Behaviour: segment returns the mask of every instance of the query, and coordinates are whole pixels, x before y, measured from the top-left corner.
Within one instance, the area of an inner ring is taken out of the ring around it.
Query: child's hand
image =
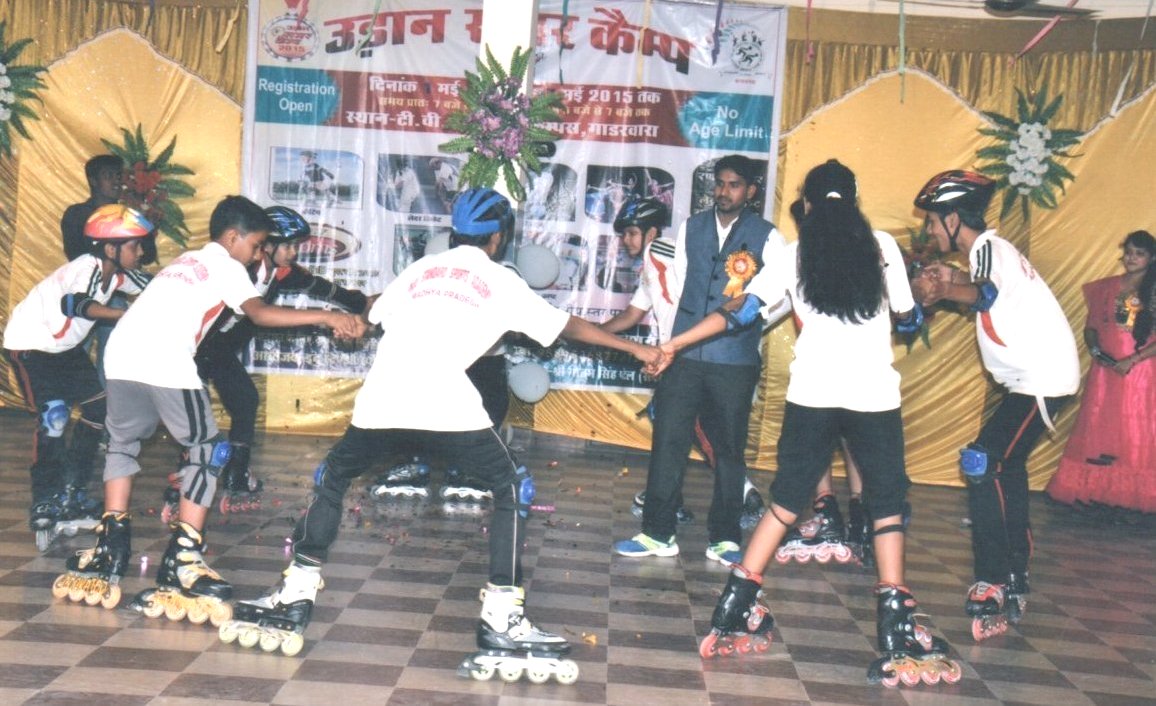
[[[354,339],[362,337],[368,329],[368,324],[360,315],[341,312],[332,312],[330,319],[327,324],[333,331],[334,336],[339,339]]]

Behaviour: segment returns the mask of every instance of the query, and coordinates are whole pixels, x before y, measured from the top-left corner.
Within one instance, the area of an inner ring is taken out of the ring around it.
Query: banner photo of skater
[[[560,122],[544,126],[560,135],[541,173],[527,176],[516,241],[508,257],[516,263],[518,247],[534,244],[549,248],[560,260],[557,278],[538,292],[554,305],[598,323],[625,309],[637,288],[642,259],[625,251],[612,223],[630,198],[654,198],[668,209],[662,235],[672,239],[683,219],[712,205],[713,162],[727,153],[746,153],[765,166],[761,185],[775,184],[774,163],[765,157],[776,154],[787,13],[777,8],[725,6],[715,40],[716,8],[674,3],[620,2],[612,10],[590,0],[541,4],[533,90],[558,92],[565,104]],[[246,193],[259,202],[296,208],[310,223],[314,235],[303,245],[299,261],[320,277],[370,293],[380,291],[433,242],[448,238],[450,208],[458,192],[462,156],[439,152],[438,146],[454,136],[444,131],[445,117],[462,106],[458,94],[480,51],[481,1],[400,0],[383,13],[372,0],[303,6],[283,0],[262,0],[251,22],[250,105],[246,105]],[[360,378],[373,354],[374,338],[339,346],[313,330],[259,332],[246,359],[252,371]],[[552,388],[641,391],[652,385],[633,362],[572,347],[546,351],[515,348],[510,360],[539,359],[550,371]],[[650,321],[631,332],[639,341],[656,341]],[[317,305],[304,295],[277,302],[293,306]],[[762,195],[755,206],[762,214],[767,204]]]
[[[561,122],[548,126],[562,136],[543,173],[530,179],[525,210],[524,241],[541,244],[556,252],[561,262],[559,278],[541,293],[552,303],[588,320],[603,323],[626,309],[639,285],[644,255],[629,252],[613,225],[626,203],[651,198],[666,208],[658,236],[672,243],[682,222],[692,214],[713,208],[714,162],[725,154],[747,154],[760,164],[759,195],[748,205],[761,215],[769,216],[767,190],[775,185],[775,163],[766,157],[778,152],[780,100],[786,41],[785,10],[725,4],[715,40],[716,8],[678,3],[620,2],[610,8],[593,0],[559,0],[545,0],[540,7],[534,89],[559,91],[566,105]],[[569,346],[548,351],[513,348],[512,360],[539,358],[550,372],[552,388],[636,391],[653,388],[653,381],[614,352]],[[650,344],[659,340],[652,314],[627,334]]]

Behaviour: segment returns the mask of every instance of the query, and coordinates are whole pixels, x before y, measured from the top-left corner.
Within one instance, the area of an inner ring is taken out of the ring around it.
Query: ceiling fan
[[[1094,9],[1049,4],[1045,5],[1041,0],[905,0],[912,5],[961,9],[976,9],[998,17],[1029,17],[1050,18],[1060,15],[1070,17],[1090,17],[1096,13]],[[899,0],[889,0],[894,3]]]

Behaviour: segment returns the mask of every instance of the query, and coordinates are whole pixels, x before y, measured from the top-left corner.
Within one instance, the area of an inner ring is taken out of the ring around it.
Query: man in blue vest
[[[760,346],[761,325],[731,330],[687,349],[666,369],[654,393],[655,415],[641,534],[615,543],[614,552],[624,556],[675,556],[680,552],[675,538],[677,507],[694,433],[696,417],[715,446],[716,467],[713,498],[708,517],[707,558],[729,564],[741,559],[743,497],[746,470],[744,454],[753,395],[761,370]],[[746,207],[757,194],[761,165],[743,155],[729,155],[715,162],[714,208],[691,216],[680,228],[675,245],[675,269],[683,286],[672,334],[680,335],[731,299],[742,295],[747,283],[769,261],[779,257],[786,241],[773,225]]]

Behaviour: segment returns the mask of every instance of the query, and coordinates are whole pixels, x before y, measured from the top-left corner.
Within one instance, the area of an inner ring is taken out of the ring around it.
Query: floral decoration
[[[24,38],[9,44],[5,41],[6,23],[0,21],[0,156],[12,156],[12,130],[26,139],[30,139],[24,121],[40,119],[29,104],[34,101],[42,102],[37,92],[45,88],[45,83],[39,75],[45,71],[44,67],[36,65],[16,66],[15,62],[26,46],[32,42],[32,38]]]
[[[154,160],[150,156],[149,145],[142,132],[142,127],[138,124],[134,132],[122,127],[123,145],[118,145],[102,139],[103,143],[110,152],[123,160],[126,165],[123,193],[118,201],[140,211],[165,235],[182,247],[186,247],[189,234],[183,211],[173,199],[192,197],[196,193],[194,188],[178,177],[195,174],[191,169],[170,161],[176,145],[175,137]]]
[[[559,135],[542,127],[541,123],[560,120],[561,97],[553,93],[542,93],[529,98],[522,89],[532,52],[515,48],[509,71],[497,62],[487,46],[485,62],[478,58],[476,65],[477,73],[466,71],[466,86],[459,92],[463,107],[447,116],[446,129],[462,135],[439,146],[440,151],[451,153],[469,153],[460,173],[461,183],[473,187],[492,187],[501,174],[509,194],[517,200],[524,200],[526,193],[517,169],[536,174],[543,169],[539,158],[544,146],[552,143]]]
[[[1074,175],[1056,160],[1060,157],[1071,158],[1068,150],[1080,141],[1082,133],[1076,130],[1050,128],[1048,124],[1055,115],[1064,100],[1061,94],[1049,102],[1045,86],[1030,100],[1017,88],[1017,115],[1015,119],[992,112],[984,112],[985,116],[994,123],[996,127],[979,129],[981,134],[996,138],[997,144],[978,150],[977,157],[994,161],[979,166],[979,171],[997,180],[997,188],[1003,190],[1001,217],[1009,213],[1017,201],[1021,202],[1026,217],[1030,205],[1051,209],[1056,207],[1058,200],[1056,190],[1063,194],[1066,182],[1074,180]]]

